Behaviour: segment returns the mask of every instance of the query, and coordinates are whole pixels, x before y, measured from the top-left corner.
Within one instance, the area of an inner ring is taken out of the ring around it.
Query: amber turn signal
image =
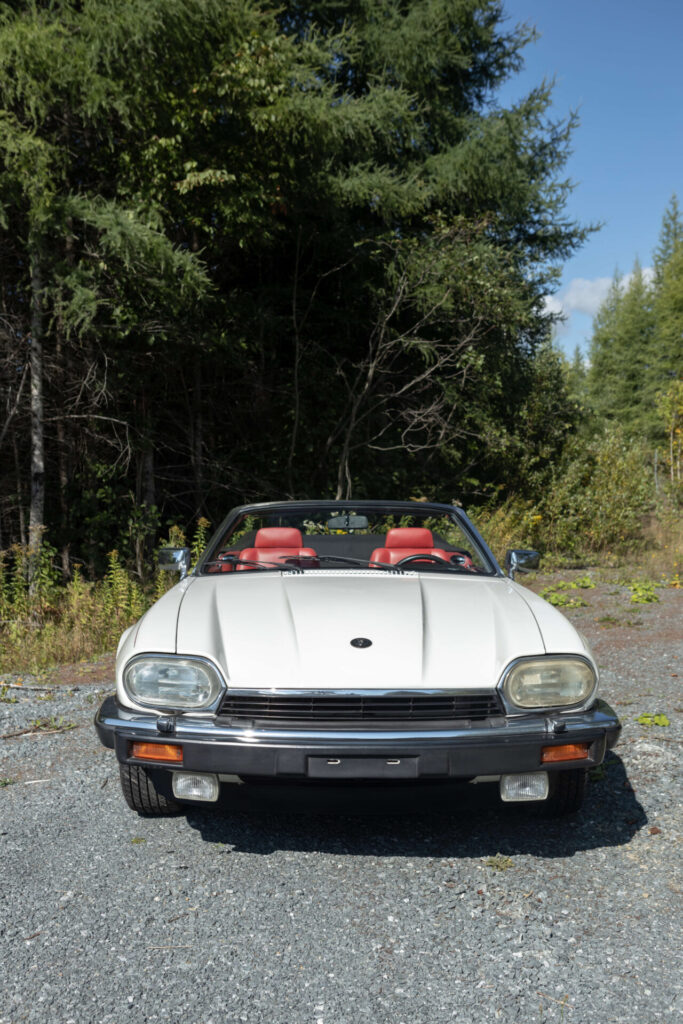
[[[547,746],[542,748],[541,757],[541,763],[581,760],[588,758],[590,745],[589,743],[575,743],[570,744]]]
[[[171,744],[144,742],[132,742],[130,745],[130,756],[143,760],[169,762],[180,763],[183,759],[183,755],[182,746],[177,744]]]

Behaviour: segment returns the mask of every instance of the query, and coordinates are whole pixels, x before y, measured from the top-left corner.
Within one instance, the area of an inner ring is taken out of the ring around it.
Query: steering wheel
[[[421,554],[416,554],[418,553],[404,557],[394,564],[398,568],[409,565],[415,562],[428,562],[439,565],[450,566],[449,562],[439,556],[427,553]]]

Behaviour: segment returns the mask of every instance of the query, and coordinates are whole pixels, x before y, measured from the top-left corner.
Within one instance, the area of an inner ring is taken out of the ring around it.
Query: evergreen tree
[[[595,318],[590,347],[590,368],[587,381],[590,403],[598,417],[619,425],[628,437],[652,438],[657,434],[658,427],[654,404],[657,387],[657,374],[653,358],[655,324],[652,289],[644,278],[640,265],[637,261],[627,285],[616,275],[606,299]]]
[[[558,273],[558,265],[587,235],[563,213],[570,186],[561,175],[574,120],[549,120],[550,88],[543,84],[510,110],[495,105],[496,86],[520,67],[530,31],[506,26],[501,4],[492,0],[330,0],[314,5],[204,0],[57,0],[43,5],[27,1],[4,7],[0,23],[0,291],[3,355],[0,370],[9,414],[1,454],[5,535],[18,539],[29,507],[34,536],[47,524],[91,562],[121,538],[134,553],[162,516],[192,520],[201,509],[214,519],[235,499],[286,495],[447,493],[488,488],[494,478],[519,481],[521,438],[530,448],[528,470],[550,459],[565,430],[543,435],[552,403],[530,392],[559,387],[552,361],[535,361],[549,333],[542,300]],[[25,443],[31,415],[33,445]]]
[[[661,268],[655,297],[654,310],[656,323],[653,341],[652,366],[658,390],[665,390],[673,379],[683,377],[683,238],[674,245],[670,256]]]
[[[656,286],[660,285],[664,268],[673,255],[675,250],[683,244],[683,221],[676,193],[674,193],[663,215],[659,241],[653,255]]]

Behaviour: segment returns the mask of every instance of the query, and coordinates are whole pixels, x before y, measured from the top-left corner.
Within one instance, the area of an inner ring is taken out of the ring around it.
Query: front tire
[[[176,814],[181,810],[180,805],[167,797],[157,789],[151,776],[146,768],[136,765],[124,765],[119,765],[121,786],[125,800],[129,807],[140,815],[150,817],[168,816]]]
[[[586,768],[562,770],[551,773],[549,777],[550,787],[549,795],[543,806],[544,815],[550,817],[561,817],[573,814],[579,811],[583,805],[585,795],[587,775]]]

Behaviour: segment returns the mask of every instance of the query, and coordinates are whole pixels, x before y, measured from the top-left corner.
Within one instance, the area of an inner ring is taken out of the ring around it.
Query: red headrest
[[[386,536],[384,548],[433,548],[433,539],[431,531],[425,528],[416,528],[394,528],[389,530]]]
[[[298,548],[302,547],[302,536],[300,530],[293,528],[263,528],[258,530],[254,542],[254,547],[263,549],[276,548]]]

